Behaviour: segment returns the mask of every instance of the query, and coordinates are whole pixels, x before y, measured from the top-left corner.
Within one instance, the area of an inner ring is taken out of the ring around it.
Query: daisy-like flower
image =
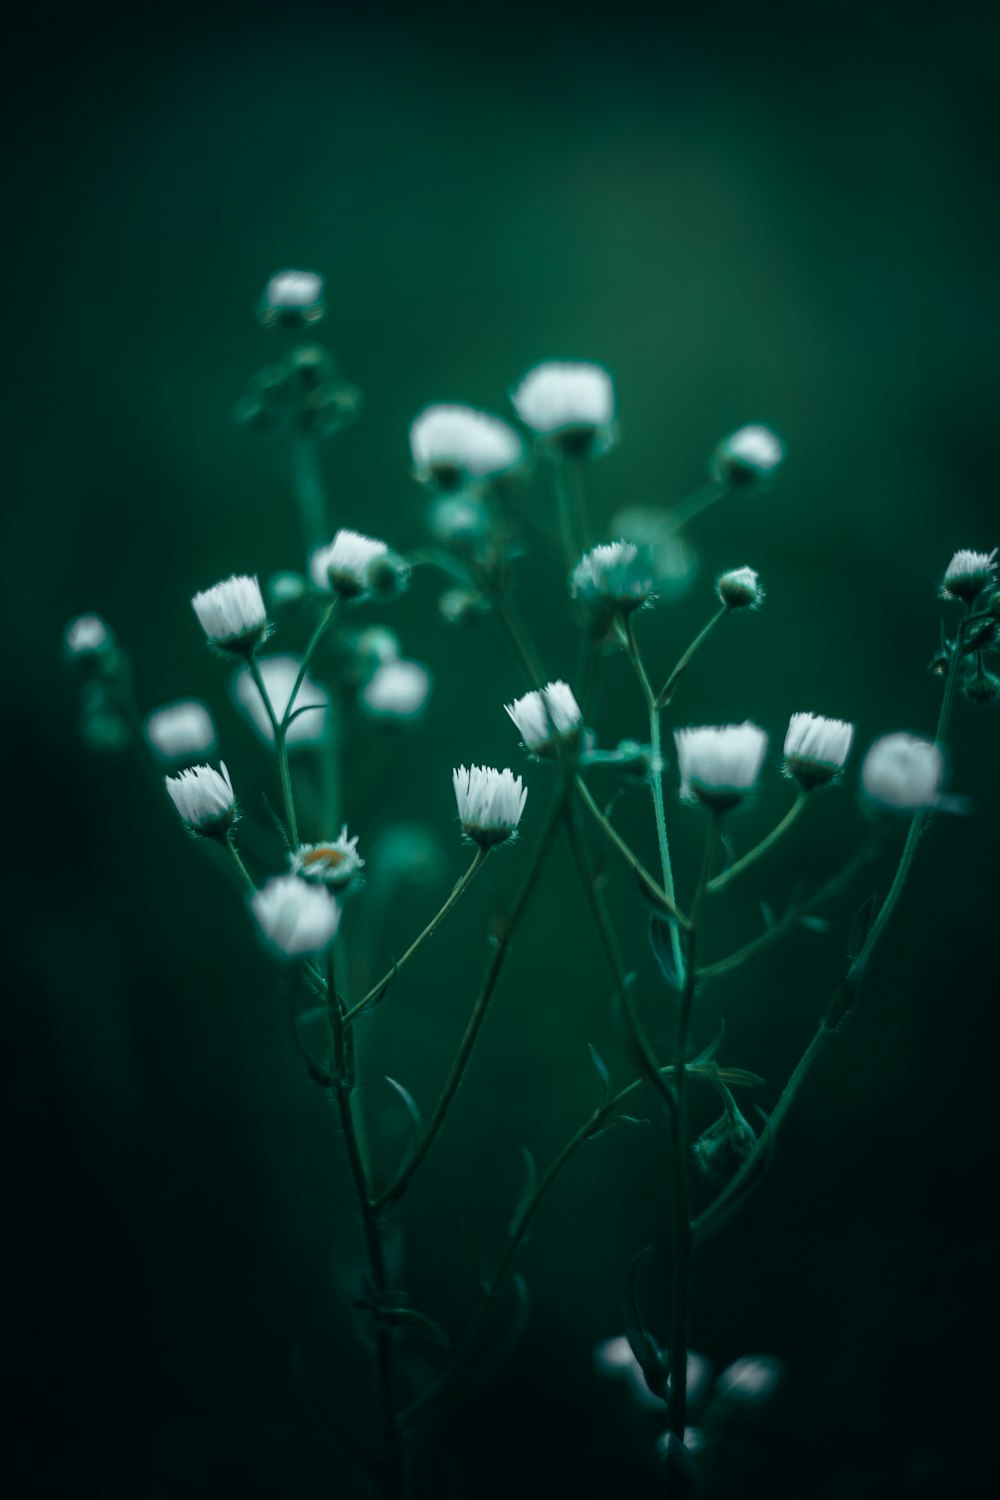
[[[988,554],[964,549],[955,553],[946,570],[941,589],[943,597],[958,599],[968,602],[973,601],[984,588],[995,580],[997,548]]]
[[[280,271],[270,278],[262,296],[259,312],[260,320],[266,325],[310,323],[319,320],[323,314],[324,278],[317,272],[290,269]]]
[[[851,747],[854,733],[854,724],[806,712],[791,714],[784,744],[784,774],[799,783],[801,788],[806,791],[834,780],[843,769]]]
[[[416,478],[423,482],[432,482],[444,489],[457,489],[469,479],[486,479],[510,470],[520,462],[523,452],[521,439],[512,427],[498,418],[464,405],[438,404],[426,408],[414,421],[410,430],[410,444]]]
[[[577,453],[604,451],[612,443],[615,414],[615,397],[613,383],[607,370],[595,364],[571,362],[545,362],[529,371],[512,395],[512,402],[523,423],[540,437],[557,441],[565,450]]]
[[[109,651],[113,643],[111,631],[102,618],[94,613],[87,613],[74,618],[67,626],[64,633],[63,642],[67,657],[78,659],[97,656]]]
[[[502,770],[472,765],[468,770],[463,765],[453,771],[453,783],[460,822],[467,838],[485,850],[507,841],[515,836],[527,796],[521,777],[514,775],[508,767]]]
[[[674,735],[681,781],[681,797],[688,802],[699,801],[718,811],[730,810],[754,791],[768,746],[768,736],[764,730],[748,721],[738,725],[692,727],[676,731]]]
[[[292,873],[308,881],[323,885],[328,889],[344,895],[356,889],[362,882],[361,871],[365,862],[357,853],[358,837],[350,838],[345,824],[338,839],[331,842],[300,845],[292,859]]]
[[[734,431],[721,441],[714,452],[710,467],[713,477],[719,482],[734,488],[763,488],[770,483],[785,457],[785,449],[781,440],[773,430],[763,424],[751,424]]]
[[[211,753],[216,744],[216,731],[213,719],[205,704],[196,700],[183,700],[150,713],[145,722],[145,735],[152,749],[166,761],[177,761]]]
[[[315,682],[307,673],[303,679],[295,698],[292,717],[286,729],[285,740],[289,749],[313,746],[323,742],[327,733],[330,699],[327,690]],[[302,660],[294,655],[275,655],[261,658],[258,662],[258,669],[274,713],[280,723],[286,711]],[[234,675],[232,691],[237,705],[249,720],[263,742],[274,744],[273,728],[256,684],[248,667],[243,667]]]
[[[612,543],[596,546],[582,556],[570,575],[570,593],[590,610],[627,614],[649,601],[653,586],[651,574],[634,543],[621,539]]]
[[[250,906],[259,931],[271,948],[280,956],[291,959],[320,953],[326,949],[335,936],[339,924],[340,907],[324,886],[309,883],[293,874],[274,878],[258,890],[251,899]]]
[[[783,1371],[780,1361],[770,1356],[752,1355],[738,1358],[722,1371],[716,1382],[716,1391],[719,1396],[748,1403],[766,1400],[773,1395],[782,1377]]]
[[[534,755],[541,755],[553,750],[558,742],[572,742],[577,738],[582,727],[582,712],[569,685],[565,681],[557,680],[546,685],[543,689],[529,692],[504,708],[518,730],[526,748]]]
[[[208,765],[199,765],[181,772],[175,777],[165,776],[166,789],[182,822],[194,833],[206,837],[221,837],[234,825],[238,816],[235,795],[225,762],[220,762],[219,772]]]
[[[764,598],[764,589],[760,583],[757,571],[746,566],[722,574],[716,582],[716,591],[720,599],[729,609],[746,608],[759,608]]]
[[[190,600],[210,646],[224,652],[247,655],[265,640],[269,631],[266,609],[257,577],[235,575],[209,589],[198,593]]]
[[[865,757],[861,771],[862,790],[869,802],[886,811],[908,816],[932,807],[938,803],[944,769],[942,753],[932,741],[903,732],[882,736],[872,744]]]
[[[370,594],[372,587],[372,571],[375,564],[388,557],[389,551],[386,543],[351,530],[340,529],[330,545],[315,550],[310,559],[310,572],[317,589],[331,590],[342,600],[356,600]]]
[[[362,688],[360,695],[361,706],[372,717],[385,719],[408,720],[417,717],[425,708],[431,692],[432,680],[428,669],[418,662],[404,659],[387,660],[378,667]]]

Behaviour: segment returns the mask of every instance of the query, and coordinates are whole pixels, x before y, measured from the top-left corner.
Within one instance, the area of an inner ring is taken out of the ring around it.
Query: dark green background
[[[366,1362],[343,1304],[359,1242],[333,1120],[292,1055],[273,971],[247,939],[245,913],[128,758],[96,760],[78,744],[73,683],[58,670],[59,633],[71,613],[99,609],[133,653],[144,708],[190,692],[219,702],[225,754],[246,802],[271,772],[226,705],[224,674],[202,648],[187,598],[222,575],[301,563],[285,449],[232,427],[231,404],[275,344],[252,318],[260,286],[278,265],[316,266],[328,275],[330,314],[321,331],[368,397],[363,420],[325,453],[336,520],[413,547],[422,536],[421,500],[408,474],[407,421],[428,400],[459,399],[496,408],[529,364],[552,355],[600,359],[617,378],[623,443],[598,469],[599,511],[672,501],[698,485],[715,438],[746,419],[773,421],[792,455],[771,496],[721,505],[695,526],[702,578],[687,600],[642,619],[649,656],[663,671],[707,615],[713,571],[750,562],[769,588],[765,611],[719,633],[676,705],[682,722],[754,717],[779,737],[793,709],[855,718],[861,743],[887,728],[932,729],[939,690],[924,668],[938,636],[935,585],[953,549],[996,543],[996,28],[985,5],[814,3],[680,8],[655,21],[617,9],[540,20],[497,9],[447,17],[306,6],[39,17],[7,80],[10,173],[5,517],[8,946],[17,967],[5,1004],[8,1294],[17,1323],[7,1374],[24,1403],[7,1461],[24,1465],[15,1493],[119,1497],[353,1495],[357,1480],[300,1406],[288,1370],[297,1345],[318,1389],[360,1429],[370,1420]],[[864,1003],[804,1095],[767,1185],[698,1264],[692,1343],[719,1364],[747,1351],[778,1354],[790,1371],[782,1398],[737,1453],[722,1495],[922,1497],[962,1491],[988,1453],[994,1410],[996,718],[957,705],[951,781],[976,799],[972,818],[940,818],[874,968]],[[610,1133],[567,1171],[520,1262],[534,1299],[528,1338],[502,1377],[451,1417],[448,1478],[428,1467],[433,1494],[656,1495],[647,1431],[591,1373],[591,1345],[620,1330],[618,1284],[633,1253],[665,1232],[663,1135]],[[627,1078],[597,951],[562,851],[521,936],[455,1114],[405,1208],[407,1282],[417,1303],[457,1330],[475,1297],[476,1245],[497,1246],[519,1186],[518,1145],[547,1161],[591,1105],[588,1040]],[[408,893],[393,912],[394,944],[413,933],[462,867],[448,776],[458,760],[505,763],[519,752],[500,705],[525,687],[497,632],[446,633],[424,574],[390,622],[438,675],[429,717],[389,760],[375,794],[346,807],[365,850],[395,816],[420,816],[439,832],[444,853],[436,888]],[[434,1098],[481,972],[491,908],[508,900],[544,803],[545,770],[530,765],[524,845],[501,855],[365,1034],[373,1127],[395,1143],[379,1073],[398,1075],[426,1105]],[[839,974],[856,892],[839,904],[829,938],[805,934],[705,995],[696,1028],[706,1042],[725,1015],[725,1058],[766,1074],[769,1107]],[[763,895],[779,905],[800,876],[832,869],[862,831],[851,778],[762,870]],[[518,592],[553,675],[572,672],[576,649],[557,570],[529,559]],[[629,886],[612,866],[615,911],[658,1037],[667,1011]],[[637,693],[616,669],[601,705],[602,739],[643,732]],[[718,952],[754,928],[752,897],[731,895],[712,918]],[[773,766],[743,839],[768,827],[788,798]],[[675,809],[677,855],[690,883],[701,821]],[[643,797],[635,793],[622,815],[651,858]],[[372,966],[395,951],[383,933]]]

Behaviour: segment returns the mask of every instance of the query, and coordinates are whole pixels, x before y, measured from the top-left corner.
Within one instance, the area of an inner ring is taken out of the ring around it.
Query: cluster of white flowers
[[[509,768],[500,770],[472,765],[468,770],[464,765],[453,771],[453,782],[459,818],[466,837],[485,849],[509,840],[516,834],[527,796],[521,777],[514,775]]]
[[[521,735],[524,745],[532,754],[539,755],[554,751],[559,744],[569,744],[576,739],[582,726],[582,712],[569,685],[563,680],[548,683],[543,689],[529,692],[504,708]]]
[[[248,654],[266,639],[269,629],[266,609],[257,577],[236,575],[194,596],[190,602],[210,644],[217,649],[238,654]]]

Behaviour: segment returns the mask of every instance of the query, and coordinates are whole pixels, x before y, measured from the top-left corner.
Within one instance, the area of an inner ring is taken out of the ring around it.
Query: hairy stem
[[[575,787],[583,802],[605,835],[634,871],[643,886],[656,903],[682,927],[687,927],[687,920],[660,885],[646,869],[596,802],[582,777],[578,773],[575,778]]]
[[[804,808],[808,799],[808,794],[800,789],[789,810],[770,833],[738,860],[717,876],[708,882],[708,891],[714,893],[723,889],[771,849],[793,824]]]
[[[677,684],[698,651],[714,630],[717,625],[729,612],[729,605],[723,604],[696,636],[675,665],[655,700],[659,708],[667,706],[673,697]]]

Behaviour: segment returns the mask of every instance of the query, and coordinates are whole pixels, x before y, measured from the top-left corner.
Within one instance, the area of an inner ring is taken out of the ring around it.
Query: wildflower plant
[[[742,812],[769,775],[780,726],[687,723],[680,697],[707,638],[764,603],[758,572],[747,565],[717,574],[710,618],[693,640],[659,659],[671,631],[670,607],[658,597],[656,549],[726,495],[749,503],[776,481],[786,450],[770,427],[749,424],[717,444],[703,488],[654,520],[647,544],[613,534],[601,541],[590,487],[596,462],[618,438],[613,377],[599,364],[542,362],[514,388],[511,421],[458,404],[426,406],[408,432],[412,469],[427,506],[427,545],[406,558],[387,541],[335,523],[324,488],[320,446],[359,414],[360,397],[323,346],[298,343],[253,378],[235,413],[247,430],[282,434],[289,443],[303,538],[297,567],[265,580],[236,574],[194,595],[191,606],[236,704],[273,757],[281,859],[253,870],[238,846],[239,824],[264,806],[259,790],[245,785],[238,746],[216,767],[197,758],[214,753],[219,734],[207,705],[187,699],[141,718],[127,655],[99,615],[81,615],[67,626],[63,654],[80,675],[83,731],[94,749],[132,744],[155,762],[181,825],[219,855],[246,899],[248,931],[274,959],[274,979],[294,977],[294,1037],[307,1074],[337,1109],[365,1270],[359,1301],[379,1394],[369,1430],[360,1435],[327,1418],[337,1438],[386,1497],[406,1494],[417,1437],[523,1320],[524,1292],[517,1255],[553,1184],[586,1144],[642,1106],[668,1144],[668,1209],[669,1312],[659,1325],[643,1309],[641,1256],[624,1272],[624,1335],[601,1346],[598,1368],[637,1381],[665,1422],[659,1449],[670,1493],[693,1495],[731,1407],[767,1396],[781,1376],[777,1361],[759,1355],[736,1361],[712,1384],[706,1357],[691,1352],[691,1265],[704,1238],[722,1227],[752,1189],[806,1079],[860,998],[870,959],[898,905],[922,837],[941,808],[953,707],[960,696],[976,706],[996,697],[997,680],[986,664],[1000,637],[995,552],[959,551],[943,570],[939,594],[956,612],[930,665],[942,688],[937,724],[928,733],[888,732],[867,749],[851,793],[853,722],[797,708],[789,717],[780,760],[793,800],[770,832],[740,853]],[[400,1287],[389,1246],[413,1181],[446,1125],[525,912],[541,886],[551,848],[565,837],[589,922],[600,941],[631,1073],[619,1086],[592,1047],[598,1102],[542,1173],[531,1174],[464,1328],[445,1330]],[[525,691],[506,705],[498,690],[495,722],[524,770],[462,763],[451,769],[457,824],[472,859],[439,908],[362,993],[342,952],[379,849],[344,773],[346,740],[405,734],[431,700],[433,676],[371,612],[397,603],[415,565],[442,574],[442,618],[454,625],[489,617],[507,639]],[[389,1080],[413,1130],[401,1160],[376,1160],[363,1123],[370,1077],[358,1058],[368,1038],[358,1021],[406,987],[406,965],[450,916],[488,859],[517,880],[439,1096],[426,1119],[404,1084]],[[699,998],[718,976],[741,969],[851,884],[880,839],[896,840],[896,869],[886,894],[861,906],[842,983],[813,1013],[813,1033],[783,1088],[721,1058],[699,1015]],[[859,850],[735,952],[711,955],[705,941],[713,901],[761,863],[820,794],[858,800]],[[519,612],[514,587],[526,537],[516,487],[535,455],[552,486],[565,604],[580,625],[580,657],[572,682],[552,677]],[[642,996],[596,873],[595,846],[608,851],[641,899],[658,971],[656,990]],[[324,279],[312,271],[279,271],[265,286],[258,315],[273,337],[311,336],[325,309]],[[614,666],[634,677],[636,718],[629,739],[602,743],[602,725],[590,723],[600,676]],[[629,841],[596,788],[599,771],[641,791],[649,813],[646,844]],[[679,879],[671,835],[677,815],[703,819],[700,867]],[[713,1095],[719,1116],[696,1135],[689,1096],[697,1088]],[[412,1357],[412,1340],[430,1331],[437,1361]],[[742,1108],[738,1096],[767,1087],[770,1109]],[[668,1051],[655,1041],[668,1022],[674,1038]],[[656,660],[639,636],[656,636]]]

